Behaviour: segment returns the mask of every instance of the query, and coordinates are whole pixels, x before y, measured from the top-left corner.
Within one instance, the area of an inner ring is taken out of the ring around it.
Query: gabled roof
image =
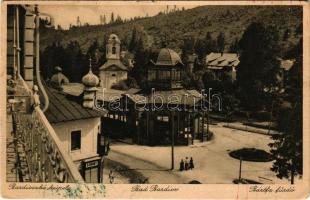
[[[224,67],[233,67],[238,65],[240,61],[239,62],[239,58],[238,54],[234,53],[214,53],[212,52],[206,56],[206,63],[208,67],[208,68],[215,69],[221,69]]]
[[[100,70],[107,70],[111,67],[114,66],[119,69],[124,71],[128,71],[128,68],[118,59],[108,59],[107,62],[102,65],[99,69]]]
[[[44,114],[45,114],[50,123],[55,123],[71,121],[84,119],[91,118],[99,117],[103,116],[106,112],[107,111],[101,110],[95,110],[84,108],[82,105],[82,98],[81,96],[77,97],[65,94],[65,93],[56,89],[50,87],[45,85],[45,89],[49,98],[49,104],[48,108]],[[44,95],[40,95],[41,98]]]

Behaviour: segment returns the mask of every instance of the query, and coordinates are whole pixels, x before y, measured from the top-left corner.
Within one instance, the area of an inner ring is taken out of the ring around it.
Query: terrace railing
[[[27,175],[30,182],[58,182],[62,183],[67,182],[83,182],[83,179],[79,172],[77,167],[73,162],[68,153],[64,151],[58,136],[40,108],[38,100],[38,94],[29,90],[28,86],[20,77],[17,84],[16,90],[14,95],[8,95],[10,108],[9,114],[12,114],[13,131],[14,137],[24,150],[27,165],[27,169],[23,169],[22,174]],[[16,163],[15,166],[20,166],[20,163]]]

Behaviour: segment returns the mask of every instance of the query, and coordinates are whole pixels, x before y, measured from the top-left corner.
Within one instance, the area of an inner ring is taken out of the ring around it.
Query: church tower
[[[127,80],[127,74],[128,70],[127,66],[124,65],[121,60],[121,53],[120,48],[121,42],[119,38],[116,34],[111,34],[107,42],[106,49],[106,57],[107,61],[99,68],[100,72],[99,77],[100,75],[100,86],[107,89],[111,89],[114,85],[123,80]]]
[[[106,48],[106,56],[107,60],[112,59],[120,59],[120,45],[121,43],[117,35],[113,34],[111,34],[108,41]]]

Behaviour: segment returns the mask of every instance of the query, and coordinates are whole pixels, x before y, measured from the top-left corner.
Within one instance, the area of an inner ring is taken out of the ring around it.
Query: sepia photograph
[[[246,186],[248,192],[267,193],[293,193],[297,189],[293,186],[309,182],[308,171],[305,178],[305,156],[310,157],[304,145],[309,146],[309,130],[304,134],[304,103],[305,72],[304,52],[305,48],[305,11],[309,9],[303,3],[270,5],[254,4],[227,5],[202,2],[102,2],[83,3],[39,2],[6,3],[2,5],[2,41],[3,57],[1,78],[5,84],[0,86],[5,96],[2,116],[5,124],[1,129],[4,147],[1,168],[5,172],[3,178],[12,194],[17,191],[48,189],[43,183],[52,183],[64,186],[62,196],[66,198],[81,198],[79,186],[75,190],[63,184],[94,185],[94,195],[104,193],[111,187],[117,194],[117,185],[130,184],[127,192],[180,192],[180,186],[195,184],[225,186]]]

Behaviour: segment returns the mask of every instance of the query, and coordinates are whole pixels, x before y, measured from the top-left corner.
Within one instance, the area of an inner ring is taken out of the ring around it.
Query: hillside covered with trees
[[[125,47],[128,47],[134,27],[143,40],[145,47],[160,48],[164,40],[168,46],[180,53],[185,40],[192,40],[192,45],[199,44],[200,40],[204,40],[208,37],[216,38],[220,36],[224,38],[222,50],[229,51],[232,45],[240,39],[244,31],[252,21],[261,22],[267,26],[274,26],[279,31],[281,48],[284,53],[290,46],[296,45],[299,39],[296,33],[300,29],[302,16],[302,7],[270,6],[202,6],[186,10],[177,10],[166,13],[161,13],[152,17],[139,17],[129,20],[123,20],[118,16],[107,24],[105,21],[100,25],[88,25],[90,24],[71,26],[70,30],[62,30],[60,26],[56,29],[43,29],[41,36],[41,50],[55,42],[65,46],[72,41],[77,41],[79,44],[84,54],[96,39],[100,45],[104,43],[105,35],[112,33],[116,33],[122,41]],[[98,12],[98,17],[103,15]]]

